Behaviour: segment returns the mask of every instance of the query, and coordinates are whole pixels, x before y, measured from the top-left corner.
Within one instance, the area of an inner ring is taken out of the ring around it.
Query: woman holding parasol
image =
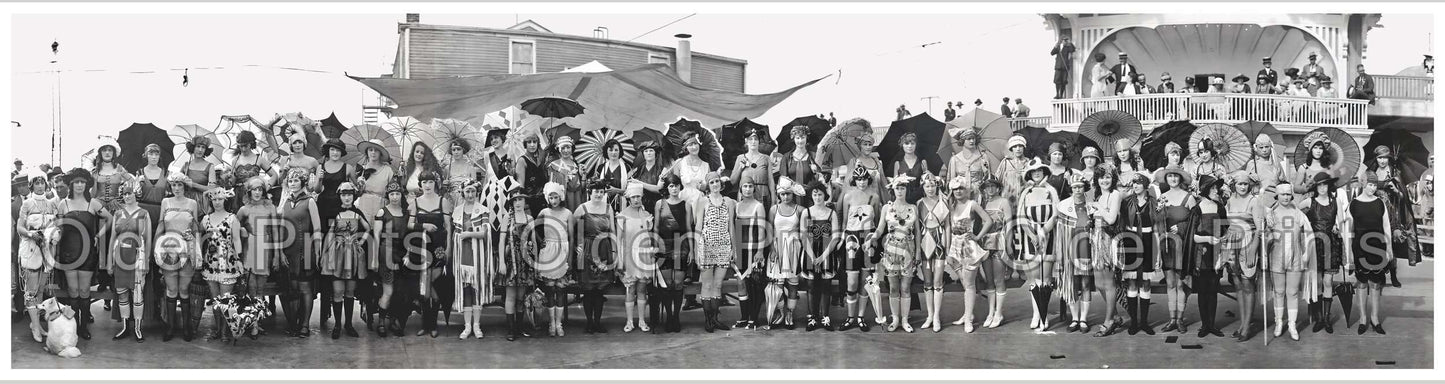
[[[138,196],[139,204],[148,211],[153,219],[158,220],[161,212],[160,207],[162,202],[171,190],[169,178],[170,172],[165,168],[160,166],[160,161],[162,157],[161,147],[157,144],[148,144],[143,153],[147,165],[136,171],[134,177],[138,180],[141,190]]]
[[[1013,240],[1016,242],[1019,256],[1015,261],[1016,268],[1024,271],[1027,276],[1027,283],[1030,288],[1034,313],[1030,328],[1039,331],[1046,331],[1049,327],[1047,323],[1048,303],[1056,285],[1054,265],[1057,260],[1050,231],[1056,219],[1056,205],[1060,200],[1052,187],[1048,186],[1049,167],[1036,159],[1026,169],[1024,173],[1028,178],[1020,192],[1015,214],[1019,221],[1019,227]]]
[[[709,164],[700,157],[702,149],[700,137],[697,133],[689,132],[684,136],[683,144],[686,155],[671,165],[670,172],[678,177],[684,187],[680,194],[681,198],[690,202],[694,202],[703,197],[702,189],[710,182],[706,177],[709,172]]]
[[[1068,167],[1066,148],[1064,144],[1059,142],[1054,142],[1049,145],[1048,150],[1048,159],[1049,175],[1046,181],[1048,185],[1054,189],[1056,194],[1061,200],[1070,197],[1072,193],[1070,185],[1075,174],[1072,169]]]
[[[1378,145],[1373,150],[1375,161],[1365,167],[1364,172],[1367,176],[1372,173],[1379,181],[1377,190],[1381,197],[1385,199],[1391,222],[1394,226],[1391,232],[1393,236],[1391,243],[1395,259],[1407,260],[1412,266],[1417,263],[1419,244],[1415,234],[1415,219],[1409,195],[1405,191],[1403,170],[1396,158],[1397,154],[1392,148],[1386,145]],[[1387,270],[1392,287],[1400,287],[1396,263],[1392,261]]]
[[[458,204],[464,199],[461,195],[461,188],[469,182],[481,180],[485,177],[483,169],[476,164],[471,158],[472,145],[469,140],[461,139],[447,140],[448,157],[446,163],[441,165],[447,172],[446,189],[450,192],[448,197]]]
[[[357,179],[357,184],[360,188],[361,195],[357,198],[356,207],[367,217],[368,221],[373,220],[385,202],[386,187],[395,177],[396,171],[392,163],[391,153],[387,151],[381,139],[372,139],[359,142],[355,145],[357,151],[361,152],[363,158],[359,165],[360,170]]]
[[[549,182],[563,186],[565,190],[563,197],[564,206],[570,209],[574,209],[588,198],[583,186],[585,182],[582,175],[581,164],[575,160],[575,148],[574,139],[570,136],[563,135],[558,137],[554,142],[558,158],[549,163],[547,168]]]
[[[318,160],[304,153],[308,145],[306,134],[301,132],[294,132],[287,139],[286,145],[289,149],[289,155],[282,157],[277,160],[279,170],[289,170],[295,168],[301,168],[313,174],[319,166]],[[316,181],[308,176],[308,180],[305,179],[307,188],[313,188]],[[188,151],[191,145],[187,145]]]
[[[662,146],[656,141],[646,141],[639,144],[637,149],[640,155],[635,162],[631,182],[641,185],[644,190],[643,207],[651,213],[656,214],[653,210],[665,191],[660,179],[667,170],[669,166],[662,157]]]
[[[896,162],[893,168],[895,176],[908,176],[911,180],[907,186],[906,197],[910,204],[915,203],[923,196],[924,189],[921,184],[922,176],[930,174],[927,160],[917,153],[918,143],[917,134],[910,132],[905,134],[898,140],[899,146],[903,152]]]
[[[731,172],[731,178],[735,180],[741,180],[745,178],[755,181],[757,189],[752,197],[763,205],[764,210],[770,209],[774,202],[775,184],[772,177],[773,171],[770,157],[760,151],[761,142],[766,135],[766,131],[762,129],[752,129],[746,133],[744,142],[747,148],[746,153],[739,155],[736,160]]]
[[[1253,153],[1242,169],[1254,176],[1256,181],[1261,188],[1258,192],[1260,203],[1267,209],[1274,207],[1275,203],[1276,186],[1289,180],[1287,173],[1290,169],[1282,155],[1277,153],[1274,149],[1275,144],[1268,134],[1262,134],[1257,136],[1253,144]]]

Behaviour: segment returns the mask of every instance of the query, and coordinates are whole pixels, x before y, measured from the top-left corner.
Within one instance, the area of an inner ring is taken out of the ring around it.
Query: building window
[[[668,56],[654,53],[649,53],[648,58],[648,64],[665,64],[670,66],[671,62]]]
[[[536,60],[535,42],[527,41],[511,41],[509,58],[511,74],[532,74],[536,73],[536,68],[535,64]]]

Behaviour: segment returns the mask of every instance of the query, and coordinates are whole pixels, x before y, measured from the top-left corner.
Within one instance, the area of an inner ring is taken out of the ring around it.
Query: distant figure
[[[1160,80],[1161,82],[1155,89],[1155,93],[1176,93],[1175,85],[1172,82],[1172,77],[1167,71],[1161,74]]]
[[[1184,83],[1185,83],[1183,87],[1179,89],[1178,93],[1198,93],[1196,86],[1196,82],[1195,78],[1191,76],[1192,77],[1184,77]]]
[[[1242,73],[1235,76],[1232,80],[1233,84],[1231,86],[1230,93],[1245,94],[1251,93],[1250,86],[1247,84],[1249,77]]]
[[[1432,55],[1426,54],[1422,63],[1422,67],[1425,69],[1425,74],[1429,76],[1433,76],[1434,63]]]
[[[1105,64],[1106,55],[1102,53],[1095,53],[1093,56],[1095,63],[1091,72],[1091,87],[1089,97],[1104,97],[1111,96],[1115,94],[1113,83],[1116,79]]]
[[[1224,86],[1224,81],[1222,77],[1212,77],[1210,81],[1210,87],[1206,93],[1226,93]]]
[[[828,114],[828,118],[826,119],[830,126],[831,127],[835,127],[837,122],[833,112],[829,112]]]
[[[977,108],[981,108],[981,107],[983,103],[981,100],[982,99],[976,99],[974,103],[976,109]]]
[[[1055,99],[1061,99],[1065,97],[1065,92],[1068,82],[1068,78],[1072,68],[1072,56],[1076,49],[1071,42],[1071,37],[1067,35],[1061,35],[1058,43],[1052,48],[1051,53],[1054,57],[1054,82],[1056,89]]]
[[[1131,83],[1130,79],[1134,79],[1138,69],[1133,65],[1128,63],[1128,56],[1126,52],[1119,52],[1118,57],[1119,63],[1113,66],[1110,71],[1115,79],[1119,79],[1115,86],[1115,94],[1122,94]]]
[[[1004,117],[1009,118],[1014,117],[1014,114],[1009,105],[1010,98],[1006,97],[1002,99],[1003,103],[1001,107],[1001,113]]]
[[[1271,67],[1272,63],[1272,57],[1263,57],[1262,62],[1264,68],[1259,71],[1257,77],[1263,79],[1268,86],[1272,88],[1278,84],[1278,72]]]
[[[1350,99],[1368,100],[1373,105],[1375,101],[1375,83],[1372,77],[1365,72],[1365,66],[1362,64],[1357,66],[1357,76],[1348,94]]]
[[[1153,89],[1147,84],[1147,76],[1143,73],[1138,73],[1135,77],[1135,82],[1134,86],[1137,94],[1149,94],[1153,93]]]
[[[944,112],[945,122],[953,120],[956,116],[956,112],[953,107],[953,102],[948,102],[946,108]]]
[[[1339,98],[1340,96],[1338,90],[1333,87],[1332,77],[1327,76],[1320,76],[1321,87],[1316,91],[1316,97],[1325,98]]]
[[[1277,94],[1273,85],[1269,83],[1270,79],[1265,75],[1261,73],[1256,79],[1257,80],[1256,85],[1254,91],[1255,94]]]
[[[1309,63],[1302,68],[1302,74],[1304,78],[1315,78],[1324,74],[1323,69],[1317,62],[1317,52],[1311,52],[1308,57]]]
[[[912,115],[907,109],[905,105],[900,105],[896,110],[897,116],[896,120],[902,120]]]
[[[1020,99],[1015,99],[1016,106],[1014,112],[1014,116],[1018,118],[1025,118],[1030,116],[1030,108],[1023,104],[1021,97]]]

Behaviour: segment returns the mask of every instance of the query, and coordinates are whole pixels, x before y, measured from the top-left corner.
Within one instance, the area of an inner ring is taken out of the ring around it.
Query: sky
[[[333,112],[346,124],[361,124],[366,88],[343,75],[376,76],[391,72],[402,14],[339,15],[291,14],[118,14],[114,15],[15,15],[12,20],[12,120],[22,125],[11,133],[13,155],[33,165],[49,159],[56,75],[47,72],[59,68],[60,119],[65,139],[65,167],[77,166],[80,154],[94,147],[97,135],[113,135],[134,122],[150,122],[164,129],[185,123],[214,128],[222,115],[249,114],[265,121],[278,113],[301,112],[318,120]],[[610,28],[611,38],[675,47],[674,33],[692,33],[692,50],[748,60],[746,93],[772,93],[823,76],[834,76],[799,92],[756,120],[777,129],[796,116],[833,112],[841,120],[860,116],[885,127],[900,103],[916,114],[928,111],[941,119],[944,102],[983,100],[985,107],[996,111],[1002,97],[1023,98],[1037,116],[1047,114],[1051,85],[1053,33],[1038,14],[751,15],[729,14],[601,14],[597,15],[529,14],[466,15],[422,13],[422,23],[504,28],[529,18],[557,33],[590,36],[597,26]],[[1420,62],[1434,28],[1431,15],[1386,15],[1370,35],[1366,63],[1373,73],[1391,74]],[[59,55],[51,53],[51,42],[60,42]],[[182,86],[182,74],[189,75],[189,85]]]

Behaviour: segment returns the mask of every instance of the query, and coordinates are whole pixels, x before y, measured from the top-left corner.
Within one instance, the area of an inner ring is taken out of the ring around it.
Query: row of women
[[[1249,340],[1256,289],[1268,289],[1276,318],[1274,334],[1298,338],[1296,315],[1303,300],[1315,329],[1333,332],[1332,301],[1338,295],[1348,317],[1355,290],[1364,290],[1357,332],[1384,332],[1378,311],[1381,288],[1411,240],[1401,232],[1398,172],[1387,149],[1350,189],[1326,171],[1335,165],[1321,143],[1305,163],[1294,168],[1274,154],[1266,135],[1256,142],[1254,158],[1239,170],[1222,169],[1207,148],[1189,166],[1179,145],[1167,147],[1168,165],[1148,173],[1127,140],[1118,155],[1104,159],[1095,148],[1082,151],[1082,169],[1069,169],[1063,146],[1050,146],[1048,162],[1022,156],[1028,144],[1021,136],[1008,140],[1009,157],[994,165],[980,148],[978,130],[964,130],[952,137],[963,150],[935,168],[918,154],[916,136],[905,135],[890,178],[877,155],[862,156],[831,169],[819,165],[806,145],[769,156],[759,150],[765,131],[747,133],[747,151],[725,170],[713,170],[701,156],[701,138],[690,134],[677,155],[645,142],[635,163],[623,162],[623,144],[609,140],[600,163],[589,168],[574,158],[575,142],[564,135],[544,150],[540,137],[523,137],[525,153],[513,160],[502,154],[500,136],[475,153],[467,141],[445,142],[447,164],[440,163],[428,143],[414,143],[398,167],[380,142],[326,142],[322,160],[304,156],[305,135],[288,137],[289,155],[274,158],[256,150],[255,137],[242,133],[229,165],[208,163],[211,146],[202,138],[186,144],[191,156],[174,172],[159,166],[159,147],[146,148],[147,166],[130,174],[118,165],[116,146],[102,146],[92,169],[34,178],[18,224],[27,303],[39,303],[52,268],[63,281],[61,295],[88,316],[93,275],[109,277],[122,339],[132,333],[139,342],[147,282],[163,286],[165,337],[192,338],[202,315],[191,299],[239,294],[281,301],[287,335],[308,337],[315,300],[320,297],[323,330],[332,316],[331,338],[359,335],[351,323],[355,302],[363,303],[362,319],[380,336],[401,335],[413,311],[422,315],[418,336],[438,337],[438,313],[462,312],[462,338],[481,338],[481,308],[500,301],[506,315],[509,340],[532,335],[523,315],[546,307],[549,336],[561,336],[568,303],[581,301],[588,333],[602,332],[603,295],[614,285],[622,285],[626,320],[623,331],[677,332],[684,288],[698,281],[706,329],[793,327],[801,291],[808,291],[807,329],[914,330],[910,317],[915,276],[922,282],[923,327],[941,331],[944,283],[958,280],[965,290],[961,326],[967,332],[1004,323],[1003,302],[1011,277],[1024,274],[1032,304],[1031,329],[1049,331],[1049,301],[1060,297],[1067,330],[1107,336],[1120,331],[1154,333],[1149,316],[1154,284],[1163,280],[1170,316],[1162,331],[1188,332],[1184,315],[1189,293],[1198,293],[1200,336],[1224,336],[1215,324],[1215,306],[1222,274],[1236,285],[1243,323],[1234,336]],[[834,324],[829,303],[836,284],[847,306],[841,324]],[[730,295],[740,303],[738,321],[726,326],[719,313]],[[1093,291],[1103,299],[1103,322],[1096,330],[1088,322]],[[514,179],[501,208],[482,196]],[[974,319],[980,293],[988,306],[983,322]],[[807,143],[805,126],[790,129],[795,143]],[[359,164],[343,161],[349,149],[364,153]],[[866,154],[873,151],[871,136],[855,139]],[[737,279],[735,292],[723,293],[727,277]],[[1117,315],[1121,301],[1130,318]]]

